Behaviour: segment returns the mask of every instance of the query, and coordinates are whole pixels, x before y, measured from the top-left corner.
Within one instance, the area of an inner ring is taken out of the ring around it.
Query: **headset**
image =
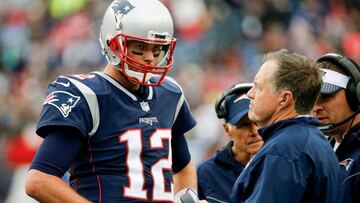
[[[327,61],[335,65],[344,71],[345,71],[346,75],[350,77],[350,79],[345,90],[346,99],[348,104],[350,108],[354,113],[342,121],[337,123],[333,123],[320,126],[319,129],[323,131],[331,130],[344,124],[355,117],[356,115],[360,113],[360,77],[359,66],[355,62],[350,59],[338,54],[334,53],[329,53],[319,58],[316,62],[318,63],[322,62]]]
[[[360,104],[360,73],[358,67],[358,65],[350,59],[347,58],[338,54],[333,53],[329,53],[321,57],[317,60],[317,63],[327,61],[334,64],[340,68],[341,69],[345,71],[346,75],[350,77],[350,79],[345,90],[346,98],[349,105],[352,111],[356,111],[359,108]]]
[[[252,83],[240,83],[235,85],[234,85],[228,90],[221,95],[217,100],[215,104],[215,111],[219,119],[224,118],[226,118],[227,114],[227,112],[225,106],[225,102],[224,102],[226,97],[233,94],[246,93],[255,85]]]

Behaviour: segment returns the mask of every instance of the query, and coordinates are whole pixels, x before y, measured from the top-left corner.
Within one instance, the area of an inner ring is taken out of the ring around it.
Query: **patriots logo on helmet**
[[[134,8],[136,8],[126,0],[120,0],[118,1],[114,1],[113,6],[111,8],[113,9],[114,13],[121,15],[122,13],[122,15],[126,14]]]
[[[64,117],[68,117],[72,109],[77,103],[80,99],[80,97],[78,96],[72,95],[71,93],[64,91],[54,91],[48,95],[43,103],[43,105],[48,104],[52,105],[58,109],[62,114]]]
[[[346,169],[346,171],[349,169],[353,161],[353,159],[349,158],[348,158],[344,160],[339,163],[339,165],[344,166]]]

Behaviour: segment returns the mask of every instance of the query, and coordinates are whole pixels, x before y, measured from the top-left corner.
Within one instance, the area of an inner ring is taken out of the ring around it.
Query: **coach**
[[[334,141],[334,150],[340,162],[340,166],[346,173],[346,177],[341,185],[344,187],[343,203],[360,203],[360,114],[360,78],[359,65],[349,58],[334,53],[330,53],[321,57],[317,60],[323,73],[323,84],[321,88],[320,96],[313,109],[312,115],[320,120],[321,124],[321,128],[326,135],[330,136],[330,139]]]
[[[249,119],[255,122],[260,126],[259,132],[265,142],[263,146],[248,164],[236,181],[230,197],[230,202],[240,202],[295,203],[299,202],[314,203],[338,203],[342,194],[340,185],[342,177],[342,173],[335,154],[327,140],[317,127],[320,122],[316,119],[305,116],[310,112],[315,103],[320,91],[322,81],[320,72],[313,61],[304,56],[281,50],[280,51],[267,54],[263,64],[255,77],[254,86],[247,94],[250,98]]]

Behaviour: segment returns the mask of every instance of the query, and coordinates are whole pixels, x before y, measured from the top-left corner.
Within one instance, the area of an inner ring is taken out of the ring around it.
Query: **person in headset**
[[[341,191],[342,173],[335,154],[322,132],[318,129],[319,121],[308,116],[313,107],[320,92],[322,81],[320,71],[314,61],[305,56],[283,50],[265,54],[264,62],[255,76],[254,85],[247,93],[250,99],[248,117],[259,125],[259,133],[265,142],[261,148],[249,162],[236,181],[229,199],[231,203],[250,202],[282,203],[286,202],[321,203],[338,203],[342,195]]]
[[[209,202],[227,202],[234,183],[245,166],[251,158],[261,147],[263,143],[262,139],[257,132],[258,128],[257,124],[249,120],[247,113],[248,113],[250,101],[246,94],[252,86],[251,82],[234,85],[231,89],[220,96],[215,105],[215,110],[219,119],[224,119],[225,123],[223,125],[224,131],[230,139],[229,143],[225,147],[221,149],[214,155],[200,164],[197,169],[198,181],[198,194],[200,199],[205,199]]]
[[[126,202],[198,202],[196,191],[197,186],[196,169],[192,162],[184,134],[195,126],[196,122],[191,113],[182,89],[175,80],[167,76],[173,65],[173,54],[176,42],[171,15],[167,8],[158,0],[115,0],[108,7],[104,14],[99,38],[101,50],[108,62],[103,71],[91,72],[87,74],[60,76],[49,85],[37,126],[37,134],[44,139],[28,171],[25,189],[27,194],[40,202],[101,202],[105,203]],[[70,185],[65,184],[60,178],[70,168]]]
[[[320,129],[328,136],[329,136],[335,152],[340,162],[340,165],[346,173],[346,177],[343,184],[344,190],[343,202],[350,203],[360,202],[360,117],[359,113],[360,83],[360,70],[359,65],[349,58],[334,53],[330,53],[320,57],[317,61],[323,73],[323,83],[321,89],[320,95],[312,111],[312,115],[320,120],[321,125]]]

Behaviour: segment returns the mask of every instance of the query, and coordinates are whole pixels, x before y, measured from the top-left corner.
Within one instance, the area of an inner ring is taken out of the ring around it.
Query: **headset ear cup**
[[[227,92],[225,93],[223,93],[217,100],[215,104],[215,111],[217,115],[218,119],[225,118],[226,114],[225,104],[224,103],[226,102],[224,102],[226,95],[227,97]]]
[[[356,107],[355,112],[360,106],[360,83],[357,83],[356,86],[355,94],[356,96],[356,106],[355,104]]]
[[[220,116],[221,118],[225,118],[226,116],[226,111],[225,104],[224,100],[223,100],[220,105],[220,110],[219,108],[220,112]]]
[[[346,100],[351,110],[354,111],[355,105],[355,101],[353,100],[357,98],[354,98],[354,93],[355,89],[353,88],[355,88],[352,80],[354,79],[350,79],[346,88],[345,91]]]

